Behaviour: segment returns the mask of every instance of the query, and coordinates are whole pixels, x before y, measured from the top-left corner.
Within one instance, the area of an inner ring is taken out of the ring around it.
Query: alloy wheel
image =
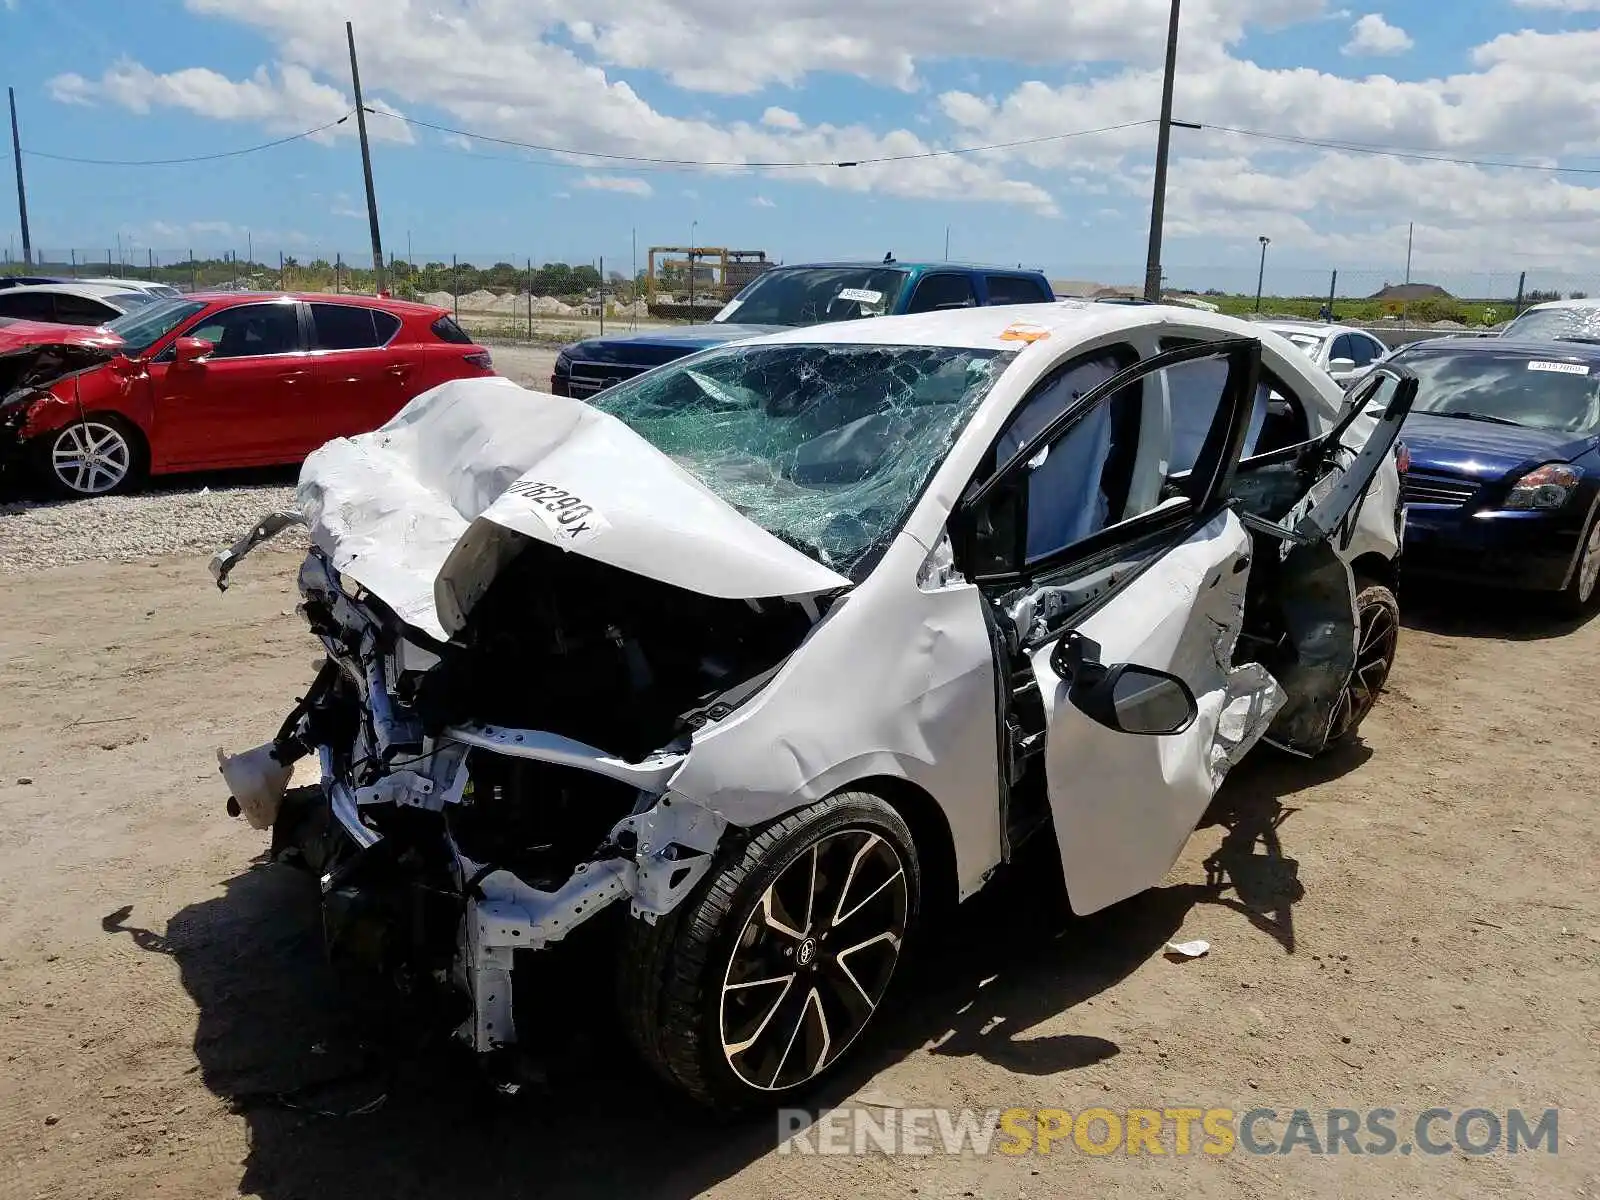
[[[1581,605],[1587,605],[1593,598],[1597,582],[1600,582],[1600,518],[1591,524],[1580,558],[1577,575],[1577,599]]]
[[[83,495],[98,495],[111,491],[126,479],[133,465],[133,449],[123,431],[104,421],[86,420],[64,428],[51,446],[50,467],[61,484],[71,491]]]
[[[720,1001],[720,1026],[723,1055],[732,1071],[748,1086],[764,1091],[785,1091],[811,1080],[838,1060],[866,1025],[886,992],[905,938],[910,896],[904,864],[893,843],[873,831],[858,828],[831,832],[809,846],[776,877],[755,903],[737,938],[724,976]]]
[[[1359,640],[1355,666],[1337,704],[1329,738],[1330,743],[1348,732],[1374,706],[1392,668],[1399,632],[1399,625],[1391,606],[1377,599],[1361,605],[1358,615]]]

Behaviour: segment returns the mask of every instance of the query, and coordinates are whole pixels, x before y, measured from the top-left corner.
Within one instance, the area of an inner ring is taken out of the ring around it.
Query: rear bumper
[[[1407,508],[1404,561],[1407,577],[1427,577],[1521,590],[1558,591],[1567,585],[1587,513],[1565,511],[1497,511],[1413,503]]]

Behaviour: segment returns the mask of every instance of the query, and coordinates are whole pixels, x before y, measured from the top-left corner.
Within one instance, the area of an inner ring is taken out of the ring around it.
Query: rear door
[[[379,308],[314,300],[308,304],[311,356],[318,395],[316,443],[369,431],[387,422],[407,401],[425,386],[425,351],[421,346],[403,343],[401,319]]]
[[[243,466],[295,461],[316,444],[314,429],[315,400],[309,358],[303,342],[298,304],[290,299],[229,306],[198,316],[178,335],[211,342],[213,352],[197,362],[176,363],[171,345],[149,365],[155,408],[152,442],[155,460],[169,467]]]
[[[978,306],[979,301],[973,287],[972,279],[968,275],[951,272],[936,272],[925,275],[918,281],[905,309],[905,313],[920,313]]]
[[[1072,907],[1080,914],[1095,911],[1156,884],[1175,859],[1230,765],[1262,731],[1282,695],[1262,668],[1229,669],[1234,641],[1242,625],[1252,540],[1224,499],[1243,444],[1259,378],[1261,346],[1251,338],[1183,348],[1148,359],[1084,393],[963,498],[957,521],[963,560],[976,565],[975,578],[1009,615],[1020,654],[1030,662],[1044,712],[1045,786]],[[1164,437],[1171,418],[1150,419],[1170,404],[1164,373],[1181,367],[1216,380],[1204,442],[1188,468],[1174,471]],[[1041,520],[1036,507],[1056,503],[1057,488],[1036,489],[1031,481],[1053,459],[1087,465],[1089,485],[1069,506],[1090,516],[1083,522]],[[1133,463],[1121,451],[1138,446]],[[1066,528],[1066,537],[1039,533]]]

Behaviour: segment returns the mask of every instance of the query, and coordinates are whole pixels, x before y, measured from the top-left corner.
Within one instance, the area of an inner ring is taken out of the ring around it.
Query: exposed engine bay
[[[37,403],[50,397],[48,387],[75,374],[106,362],[112,352],[104,346],[61,343],[43,343],[0,355],[0,473],[13,468],[22,457],[30,414]]]
[[[692,730],[733,713],[803,640],[818,609],[790,601],[735,601],[705,597],[530,541],[494,580],[459,635],[445,644],[402,624],[380,600],[338,573],[316,548],[300,568],[301,612],[328,653],[324,667],[271,743],[221,764],[236,805],[258,828],[272,827],[274,859],[304,867],[320,879],[329,953],[358,962],[407,993],[437,992],[433,1008],[459,1014],[459,1034],[481,1052],[516,1040],[510,972],[515,951],[542,949],[628,894],[645,919],[669,910],[703,874],[725,823],[707,811],[666,794],[666,781],[683,757]],[[285,790],[293,764],[312,755],[320,759],[322,792]]]

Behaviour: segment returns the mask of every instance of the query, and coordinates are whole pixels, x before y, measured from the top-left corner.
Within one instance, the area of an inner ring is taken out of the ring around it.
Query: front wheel
[[[144,442],[135,428],[121,417],[110,414],[91,414],[80,420],[44,435],[36,443],[39,468],[51,489],[66,497],[91,497],[129,490],[142,478],[146,465]]]
[[[1356,603],[1358,622],[1357,656],[1354,668],[1336,707],[1325,749],[1330,750],[1353,741],[1360,725],[1373,709],[1389,677],[1397,651],[1400,626],[1399,605],[1394,593],[1386,586],[1358,576]]]
[[[622,949],[620,1004],[633,1042],[657,1072],[701,1103],[723,1111],[779,1102],[814,1084],[846,1057],[874,1017],[886,994],[919,910],[921,877],[911,833],[898,813],[877,795],[846,791],[812,805],[758,832],[673,913],[652,925],[632,919]]]
[[[1593,605],[1600,580],[1600,516],[1595,516],[1584,531],[1580,541],[1572,578],[1557,598],[1559,606],[1567,615],[1582,616]]]

